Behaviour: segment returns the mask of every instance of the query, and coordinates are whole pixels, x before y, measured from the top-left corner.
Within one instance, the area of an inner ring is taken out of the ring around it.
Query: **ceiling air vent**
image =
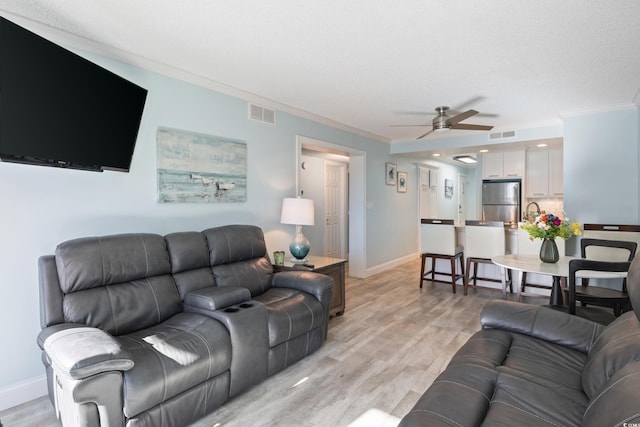
[[[496,140],[508,138],[512,138],[516,137],[516,131],[514,130],[508,130],[506,131],[489,133],[489,140]]]
[[[266,123],[271,125],[275,125],[275,111],[255,104],[249,104],[249,119]]]

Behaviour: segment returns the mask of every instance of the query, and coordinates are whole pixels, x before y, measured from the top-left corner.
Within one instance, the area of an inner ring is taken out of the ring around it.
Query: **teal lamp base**
[[[298,229],[297,233],[292,241],[289,246],[290,251],[293,256],[292,262],[297,263],[307,262],[306,257],[310,249],[310,245],[308,240],[302,233],[301,229]]]

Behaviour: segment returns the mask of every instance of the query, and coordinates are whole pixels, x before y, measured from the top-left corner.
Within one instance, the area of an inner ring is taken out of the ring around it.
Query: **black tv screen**
[[[147,90],[23,28],[0,16],[0,159],[5,161],[100,171],[107,170],[129,171],[147,94]]]

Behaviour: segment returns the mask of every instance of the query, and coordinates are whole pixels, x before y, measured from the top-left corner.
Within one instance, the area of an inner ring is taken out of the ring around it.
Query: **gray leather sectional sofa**
[[[400,427],[431,426],[579,426],[591,427],[640,425],[640,257],[636,257],[631,265],[628,276],[628,290],[634,311],[627,312],[606,327],[575,316],[548,308],[507,301],[497,300],[487,303],[481,314],[482,329],[470,338],[454,356],[448,366],[421,397],[414,407],[401,421]]]
[[[42,330],[38,338],[48,379],[49,395],[64,426],[183,426],[207,414],[229,399],[318,349],[326,339],[333,280],[329,277],[306,271],[273,272],[262,232],[257,226],[231,225],[198,232],[180,232],[163,236],[155,234],[127,234],[76,239],[60,244],[53,255],[41,257],[39,261]]]

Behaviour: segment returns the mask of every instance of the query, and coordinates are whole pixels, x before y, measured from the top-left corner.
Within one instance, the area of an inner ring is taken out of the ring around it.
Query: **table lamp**
[[[302,232],[302,225],[314,225],[314,204],[312,199],[299,198],[284,198],[283,201],[281,216],[281,223],[296,225],[296,234],[289,247],[290,251],[294,258],[291,262],[306,262],[305,256],[309,253],[310,247],[309,242]]]

